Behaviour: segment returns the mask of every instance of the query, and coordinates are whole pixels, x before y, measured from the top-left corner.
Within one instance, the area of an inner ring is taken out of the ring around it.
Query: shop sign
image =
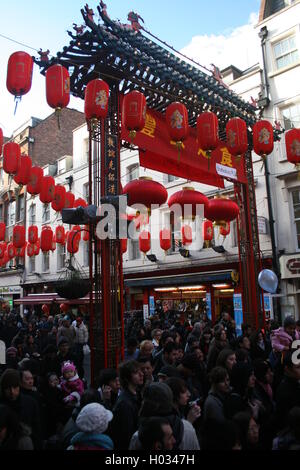
[[[242,298],[242,294],[235,294],[233,295],[234,313],[234,317],[236,325],[236,331],[238,337],[242,334],[242,330],[241,326],[243,322],[243,315]]]
[[[282,279],[295,278],[299,278],[300,276],[300,254],[295,254],[293,255],[285,256],[281,256],[279,260],[280,260],[281,276]]]
[[[233,168],[220,164],[217,163],[216,166],[216,172],[221,176],[222,176],[237,180],[237,170],[234,168]]]
[[[149,308],[148,304],[144,304],[143,307],[143,315],[144,321],[148,319],[149,317]]]
[[[149,296],[149,304],[150,316],[154,315],[155,311],[155,305],[154,296]]]
[[[264,304],[265,316],[265,320],[269,320],[274,318],[273,311],[273,303],[272,296],[273,295],[264,293]]]
[[[210,321],[212,318],[211,301],[211,295],[210,293],[206,293],[206,313]]]
[[[4,287],[0,287],[0,295],[11,294],[20,294],[21,292],[21,287],[17,286],[8,286]]]

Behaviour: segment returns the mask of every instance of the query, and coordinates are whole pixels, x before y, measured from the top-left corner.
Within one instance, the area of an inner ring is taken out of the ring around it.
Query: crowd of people
[[[300,450],[300,364],[295,361],[294,340],[300,339],[300,322],[288,316],[280,327],[275,321],[268,322],[263,329],[256,331],[249,325],[243,323],[241,336],[237,336],[234,321],[225,310],[215,325],[202,313],[197,319],[184,322],[177,311],[157,312],[146,321],[133,317],[126,326],[126,347],[124,361],[115,369],[110,368],[97,371],[95,383],[89,384],[85,375],[84,356],[89,339],[88,327],[80,316],[75,317],[72,313],[50,316],[29,312],[22,316],[15,311],[0,313],[0,338],[6,345],[6,363],[1,365],[0,386],[0,450],[114,450],[118,451],[139,450],[153,451],[168,450]]]

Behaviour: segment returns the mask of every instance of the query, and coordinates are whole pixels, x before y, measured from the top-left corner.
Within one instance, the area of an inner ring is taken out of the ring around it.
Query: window
[[[59,244],[57,244],[57,269],[60,270],[65,268],[65,262],[66,258],[65,245]]]
[[[49,271],[49,252],[45,252],[43,253],[42,264],[42,272],[46,272]]]
[[[66,160],[65,158],[59,161],[58,162],[58,174],[64,173],[66,170]]]
[[[278,70],[284,67],[286,67],[298,61],[299,59],[299,54],[296,45],[296,41],[295,36],[290,36],[280,41],[273,45],[274,55],[275,55],[276,67]]]
[[[16,201],[12,201],[14,202],[10,202],[8,206],[7,219],[7,225],[10,226],[14,225],[16,221]]]
[[[42,221],[43,225],[45,223],[49,223],[50,221],[50,204],[44,204],[43,207],[43,212]]]
[[[17,202],[17,220],[19,221],[23,221],[24,219],[24,215],[25,203],[24,196],[19,196]]]
[[[167,175],[167,183],[170,183],[178,179],[179,179],[179,177],[171,175]]]
[[[127,168],[127,181],[129,182],[135,179],[138,179],[139,177],[139,166],[137,163],[128,167]]]
[[[297,240],[297,249],[300,249],[300,190],[296,190],[292,192],[293,212],[294,216],[294,221],[296,230]]]
[[[89,138],[85,138],[87,139],[84,139],[83,144],[83,160],[84,162],[88,162],[89,154]]]
[[[36,269],[35,268],[35,257],[33,256],[34,257],[30,257],[29,260],[29,273],[34,273]]]
[[[281,111],[283,118],[283,126],[285,130],[289,130],[293,128],[297,128],[300,127],[300,104],[294,104],[292,105],[281,110]]]
[[[84,243],[83,256],[83,266],[85,267],[89,266],[89,243],[88,241]]]
[[[233,220],[231,224],[231,232],[232,246],[233,248],[238,246],[238,241],[237,224],[237,220]]]
[[[137,240],[131,240],[130,246],[129,257],[130,260],[135,260],[140,258],[140,256],[139,241]]]
[[[36,206],[35,204],[31,204],[31,206],[29,208],[29,224],[31,225],[35,225],[36,219]]]

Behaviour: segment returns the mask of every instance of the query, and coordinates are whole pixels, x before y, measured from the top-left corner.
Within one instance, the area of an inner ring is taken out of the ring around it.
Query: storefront
[[[300,253],[296,253],[288,255],[283,255],[279,258],[280,262],[281,278],[281,287],[282,293],[281,302],[282,320],[286,317],[292,315],[297,321],[300,317]]]
[[[22,292],[20,285],[16,285],[16,286],[13,285],[11,286],[0,287],[0,297],[3,298],[5,303],[9,305],[10,308],[13,308],[16,300],[19,299]]]

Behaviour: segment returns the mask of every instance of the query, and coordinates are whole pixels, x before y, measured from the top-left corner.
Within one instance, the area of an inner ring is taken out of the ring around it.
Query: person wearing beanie
[[[63,364],[61,371],[62,375],[60,383],[61,388],[64,394],[64,402],[68,405],[75,406],[79,406],[80,401],[80,397],[81,397],[84,391],[84,386],[83,381],[79,377],[77,373],[76,366],[72,362],[68,361]]]
[[[175,440],[173,450],[200,450],[199,444],[195,430],[191,423],[184,419],[180,418],[173,405],[173,393],[170,387],[165,383],[157,383],[155,382],[150,384],[145,388],[142,406],[140,412],[140,426],[144,426],[146,420],[152,417],[162,417],[166,419],[171,426]],[[141,450],[142,446],[139,440],[139,434],[140,428],[134,433],[130,441],[129,450]]]
[[[69,340],[65,337],[60,337],[58,341],[58,352],[56,356],[54,370],[52,367],[52,371],[55,371],[58,376],[62,375],[61,374],[61,369],[64,362],[73,362],[78,370],[77,357],[74,355],[70,346]]]
[[[108,435],[104,434],[108,427],[110,421],[112,420],[113,416],[112,412],[99,403],[90,403],[83,407],[77,417],[76,424],[80,432],[76,434],[71,440],[71,446],[66,450],[113,450],[114,448],[113,442]]]
[[[0,379],[0,392],[1,396],[0,400],[0,404],[8,406],[18,417],[21,423],[30,427],[32,432],[31,437],[33,441],[35,449],[42,449],[41,430],[41,424],[38,404],[32,397],[24,395],[20,390],[20,376],[19,372],[13,369],[6,369]]]

